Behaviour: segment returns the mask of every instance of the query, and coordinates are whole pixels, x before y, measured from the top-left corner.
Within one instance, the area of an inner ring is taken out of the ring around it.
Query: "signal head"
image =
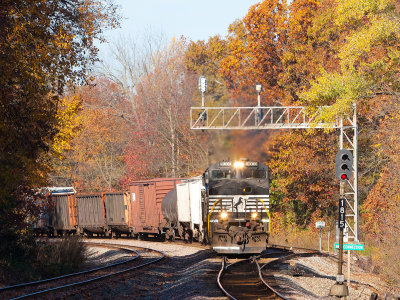
[[[343,149],[339,150],[336,156],[336,178],[342,181],[344,181],[350,179],[352,175],[353,167],[353,157],[352,152],[348,149]]]

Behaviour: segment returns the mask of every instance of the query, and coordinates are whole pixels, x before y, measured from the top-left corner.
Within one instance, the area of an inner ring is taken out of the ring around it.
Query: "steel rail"
[[[226,257],[224,256],[222,260],[222,266],[218,274],[217,278],[217,282],[219,287],[224,294],[228,297],[233,300],[237,300],[237,298],[236,298],[229,293],[223,286],[221,280],[224,273],[227,269],[227,268],[240,263],[252,261],[257,261],[257,259],[259,259],[263,256],[274,254],[279,254],[284,252],[280,251],[278,252],[272,252],[264,254],[257,255],[250,258],[243,259],[233,263],[226,265]],[[275,293],[274,289],[271,289],[272,292]],[[271,288],[267,285],[266,283],[267,288]],[[280,295],[276,293],[279,297]]]
[[[6,291],[14,289],[36,285],[40,285],[39,284],[67,278],[77,276],[79,275],[92,273],[103,269],[109,268],[130,262],[140,257],[140,255],[137,251],[125,248],[119,247],[116,246],[111,244],[107,244],[107,248],[108,247],[125,250],[126,251],[132,252],[136,254],[136,256],[130,259],[119,262],[96,268],[88,270],[72,273],[67,274],[55,277],[45,279],[36,281],[19,284],[8,286],[1,288],[0,287],[0,292]],[[95,242],[95,245],[101,247],[101,246],[106,247],[101,244],[96,244]]]
[[[226,265],[226,257],[223,256],[222,265],[217,277],[217,282],[219,287],[224,294],[231,299],[236,300],[238,299],[229,293],[223,286],[221,281],[224,273],[228,268],[234,265],[241,263],[254,261],[256,263],[258,272],[258,276],[260,280],[266,287],[268,289],[274,294],[280,298],[286,300],[290,300],[280,293],[265,281],[263,277],[262,270],[265,266],[292,258],[300,255],[304,255],[304,253],[291,253],[287,255],[279,257],[271,261],[260,266],[258,260],[261,258],[265,258],[270,255],[277,254],[282,254],[285,252],[279,251],[277,252],[273,252],[262,254],[249,258],[243,259],[233,263]],[[319,252],[312,249],[301,249],[310,251],[310,253],[305,254],[318,254]],[[281,250],[288,250],[289,247],[287,247]]]
[[[281,298],[285,300],[290,300],[290,299],[284,296],[275,289],[264,280],[262,272],[262,268],[267,265],[277,261],[278,260],[274,260],[270,262],[265,264],[261,267],[260,266],[257,260],[253,261],[256,263],[258,270],[258,274],[260,279],[266,287],[270,290],[276,295]]]
[[[67,288],[76,286],[83,285],[96,281],[109,277],[117,275],[131,271],[157,262],[165,258],[165,254],[163,252],[151,249],[139,247],[134,248],[140,248],[150,250],[159,254],[161,254],[161,256],[148,262],[126,269],[114,272],[104,275],[87,280],[77,282],[51,288],[19,296],[11,299],[11,300],[20,299],[26,298],[34,296],[41,295],[55,291],[61,290]],[[105,245],[118,248],[115,244],[100,244]],[[134,259],[141,257],[139,253],[134,250],[130,250],[137,253],[139,254]],[[125,245],[123,249],[127,249]],[[122,263],[127,263],[126,261]]]
[[[217,278],[217,282],[219,287],[226,296],[233,300],[238,300],[230,294],[229,293],[229,292],[225,290],[221,282],[221,279],[224,272],[227,268],[229,266],[225,266],[226,262],[226,257],[223,257],[222,262],[222,266],[218,274]],[[236,262],[229,265],[230,266],[237,263],[245,261],[243,260]]]

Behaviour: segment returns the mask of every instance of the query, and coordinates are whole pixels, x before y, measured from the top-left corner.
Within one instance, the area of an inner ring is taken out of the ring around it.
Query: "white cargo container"
[[[191,214],[189,188],[189,182],[185,180],[184,182],[176,184],[177,202],[177,213],[178,221],[181,222],[191,222]]]
[[[202,179],[201,177],[197,177],[188,182],[188,186],[189,184],[190,205],[191,215],[191,228],[194,229],[194,225],[198,225],[201,232],[202,228],[202,211],[201,196],[201,192],[203,188]]]
[[[172,237],[172,227],[174,230],[174,236],[178,236],[182,237],[186,232],[190,232],[190,236],[192,233],[197,240],[203,227],[202,222],[201,196],[202,188],[202,176],[189,179],[181,180],[181,182],[176,184],[175,188],[168,193],[164,198],[162,202],[162,212],[166,222],[164,229],[168,237]]]

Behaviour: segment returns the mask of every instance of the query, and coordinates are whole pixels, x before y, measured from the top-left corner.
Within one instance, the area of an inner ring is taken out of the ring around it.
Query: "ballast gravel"
[[[140,247],[149,248],[154,250],[161,251],[167,256],[184,256],[193,254],[201,250],[205,250],[205,247],[201,247],[200,244],[196,245],[197,244],[190,244],[182,245],[182,243],[166,242],[161,242],[147,241],[128,239],[119,239],[115,240],[105,239],[97,239],[95,240],[91,239],[87,239],[88,242],[93,243],[107,243],[112,244],[133,246]]]
[[[111,249],[103,247],[99,247],[89,246],[88,251],[87,261],[85,265],[84,269],[90,269],[103,266],[113,264],[125,260],[133,258],[125,252],[117,249]]]
[[[81,295],[66,298],[81,299],[87,299],[91,298],[102,299],[116,298],[121,299],[181,299],[212,300],[227,299],[220,290],[216,282],[216,278],[221,266],[221,258],[206,247],[195,244],[145,241],[128,239],[109,240],[103,239],[89,239],[91,243],[100,242],[148,248],[164,252],[167,257],[164,261],[127,275],[96,285],[89,290],[84,290]],[[337,260],[330,257],[314,256],[312,257],[301,257],[279,263],[273,270],[274,277],[299,292],[287,296],[291,299],[336,299],[329,296],[330,287],[335,283],[337,268]],[[387,284],[376,275],[364,271],[356,266],[355,261],[351,263],[351,283],[349,287],[350,296],[346,299],[369,299],[373,292],[377,293],[381,299],[385,299],[385,294],[390,290]],[[305,272],[306,276],[294,276],[288,272],[292,265]],[[347,277],[347,259],[345,255],[344,260],[343,271]]]
[[[117,240],[97,240],[89,239],[90,243],[101,242],[124,245],[148,248],[164,252],[166,258],[158,263],[123,276],[110,280],[105,284],[95,284],[90,290],[86,289],[79,295],[70,296],[67,298],[78,299],[112,299],[189,299],[204,300],[209,299],[218,300],[227,299],[219,289],[216,280],[217,275],[221,266],[221,259],[206,247],[199,244],[185,244],[181,242],[176,243],[164,242],[156,242],[136,240],[121,239]]]
[[[274,273],[274,277],[285,280],[298,290],[305,289],[308,293],[305,295],[300,293],[294,297],[289,297],[292,299],[336,299],[333,297],[329,297],[330,288],[335,284],[338,267],[337,260],[328,257],[314,256],[312,257],[302,257],[289,260],[279,265],[280,273]],[[390,288],[383,280],[376,275],[366,272],[351,262],[350,277],[351,281],[348,285],[347,276],[347,255],[344,255],[344,263],[342,269],[346,279],[346,283],[349,288],[349,296],[345,299],[370,299],[372,293],[378,294],[383,300],[385,295]],[[287,272],[291,267],[295,267],[299,270],[303,271],[306,276],[294,276]]]

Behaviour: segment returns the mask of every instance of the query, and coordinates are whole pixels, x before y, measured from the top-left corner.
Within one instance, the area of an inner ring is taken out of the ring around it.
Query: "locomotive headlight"
[[[225,220],[226,219],[228,215],[227,212],[223,211],[224,212],[221,212],[220,216],[222,220]]]
[[[238,161],[234,162],[234,167],[237,168],[243,168],[244,166],[244,162],[242,161]]]
[[[258,214],[255,212],[254,211],[251,215],[252,220],[253,219],[257,218]]]

